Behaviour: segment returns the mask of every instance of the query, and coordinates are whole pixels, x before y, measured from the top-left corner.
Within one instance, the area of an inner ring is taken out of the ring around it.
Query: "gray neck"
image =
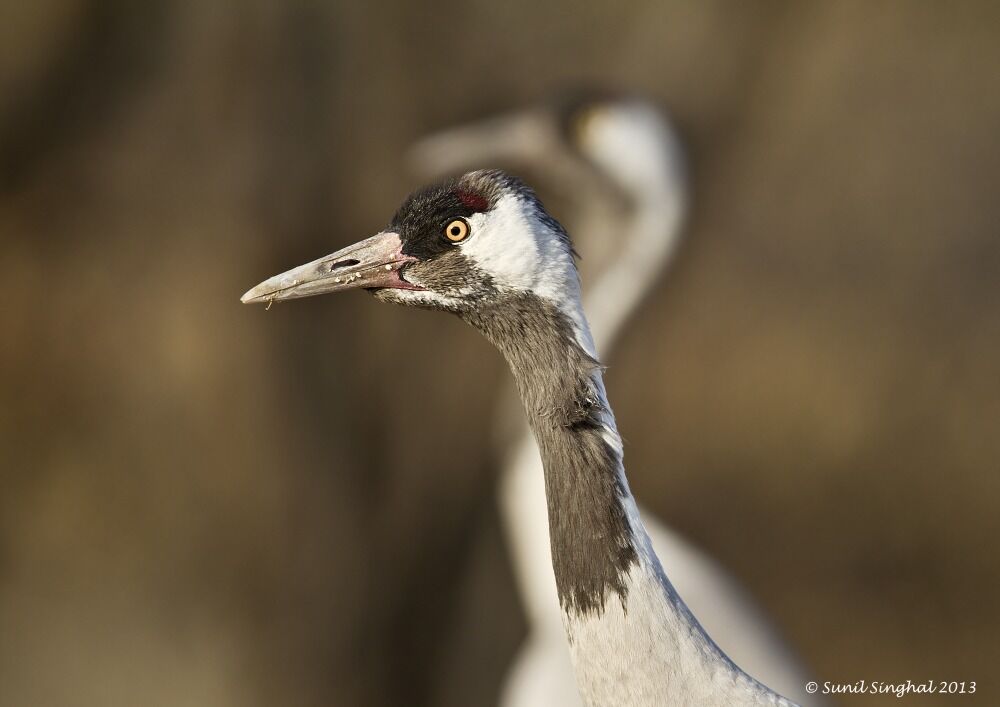
[[[791,705],[738,669],[709,638],[665,578],[641,524],[633,527],[627,508],[635,508],[625,480],[614,419],[606,403],[599,365],[578,343],[570,318],[544,300],[530,295],[517,295],[461,316],[483,332],[507,359],[540,450],[544,468],[553,566],[561,607],[575,630],[567,625],[579,686],[587,704],[689,704],[711,695],[711,704]],[[613,593],[621,603],[620,612],[610,603]],[[634,567],[640,578],[628,581]],[[575,332],[586,340],[588,332]]]
[[[620,453],[604,437],[610,432],[614,435],[612,415],[606,404],[600,377],[600,365],[577,344],[569,319],[549,303],[532,295],[519,295],[463,316],[501,350],[511,369],[532,430],[538,443],[544,466],[553,566],[561,604],[567,613],[600,613],[612,592],[625,604],[627,590],[623,579],[637,559],[636,546],[623,501],[629,495],[622,471]]]

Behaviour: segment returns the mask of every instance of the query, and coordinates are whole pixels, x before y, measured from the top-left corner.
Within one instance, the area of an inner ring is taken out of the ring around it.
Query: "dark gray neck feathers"
[[[618,452],[602,438],[601,416],[607,412],[593,380],[599,366],[576,342],[570,322],[557,308],[534,295],[516,295],[460,315],[487,337],[506,357],[543,458],[553,564],[560,601],[565,611],[580,614],[601,614],[610,593],[615,593],[625,605],[627,590],[623,579],[638,558],[623,501],[626,495]]]

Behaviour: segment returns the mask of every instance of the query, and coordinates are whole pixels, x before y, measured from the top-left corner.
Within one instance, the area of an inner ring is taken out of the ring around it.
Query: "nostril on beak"
[[[356,259],[346,259],[334,263],[330,265],[330,272],[343,268],[357,265],[361,262]]]

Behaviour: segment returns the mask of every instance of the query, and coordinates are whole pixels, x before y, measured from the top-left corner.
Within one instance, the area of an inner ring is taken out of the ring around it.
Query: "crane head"
[[[385,230],[360,242],[266,280],[242,295],[243,303],[267,303],[353,289],[366,289],[383,301],[462,313],[500,301],[505,295],[534,294],[558,304],[579,294],[579,283],[569,239],[564,229],[547,213],[530,188],[520,180],[498,170],[475,171],[417,191],[405,200]]]

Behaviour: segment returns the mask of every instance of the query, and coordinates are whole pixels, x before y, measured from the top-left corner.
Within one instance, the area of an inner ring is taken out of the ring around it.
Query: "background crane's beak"
[[[614,192],[618,188],[602,173],[592,168],[583,158],[561,145],[564,138],[560,136],[559,127],[546,112],[536,109],[525,109],[458,127],[443,130],[417,141],[408,151],[407,157],[411,169],[422,177],[435,179],[464,172],[473,169],[503,167],[519,172],[527,170],[553,185],[555,192],[565,196],[601,189]]]
[[[447,129],[419,140],[409,149],[408,156],[411,167],[418,173],[427,177],[436,178],[470,169],[495,167],[497,163],[519,166],[537,160],[539,154],[550,154],[549,144],[555,139],[554,128],[539,111],[527,110],[491,118],[464,126]]]
[[[418,261],[413,257],[402,253],[402,245],[399,235],[393,232],[383,232],[329,255],[270,278],[245,293],[240,300],[244,303],[267,303],[359,288],[370,289],[389,288],[419,290],[423,288],[408,282],[401,276],[401,271],[407,264]]]

